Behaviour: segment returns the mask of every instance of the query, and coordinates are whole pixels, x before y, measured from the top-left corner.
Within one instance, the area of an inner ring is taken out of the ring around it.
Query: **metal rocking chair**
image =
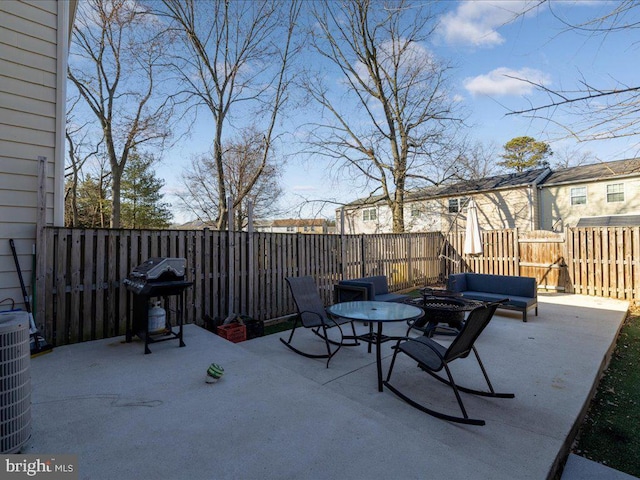
[[[475,425],[486,425],[484,420],[469,418],[461,398],[459,391],[484,396],[502,398],[514,398],[514,394],[499,393],[495,392],[475,347],[474,343],[491,319],[501,302],[495,302],[487,305],[478,307],[471,311],[460,331],[448,348],[443,346],[427,336],[399,340],[394,348],[394,353],[385,383],[390,390],[415,408],[441,419],[459,423]],[[391,376],[397,356],[401,352],[418,362],[418,367],[438,380],[452,387],[463,417],[449,415],[430,409],[406,396],[390,383]],[[459,358],[465,358],[473,351],[490,391],[482,391],[456,386],[448,364]],[[446,379],[436,373],[444,369],[447,375]]]
[[[331,317],[327,314],[313,278],[309,276],[303,277],[287,277],[286,280],[288,284],[298,311],[295,321],[288,340],[280,337],[280,341],[293,351],[308,358],[327,358],[327,368],[331,359],[342,346],[355,346],[360,344],[355,340],[351,343],[343,343],[344,335],[340,324],[350,323],[353,334],[352,338],[356,337],[355,328],[351,320]],[[301,351],[290,343],[299,324],[305,328],[309,328],[325,342],[327,353],[323,354],[313,354]],[[327,334],[327,329],[337,327],[340,333],[340,342],[330,339]],[[338,347],[332,350],[331,345]]]

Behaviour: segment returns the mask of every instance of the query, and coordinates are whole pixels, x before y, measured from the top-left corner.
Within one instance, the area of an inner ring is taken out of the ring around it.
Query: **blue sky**
[[[517,110],[544,103],[547,98],[526,83],[508,77],[522,78],[543,84],[552,89],[575,89],[583,76],[592,84],[611,89],[619,82],[635,85],[639,76],[636,46],[633,31],[606,36],[595,36],[570,30],[556,17],[563,18],[571,23],[579,23],[611,10],[613,3],[601,1],[553,1],[548,5],[532,9],[525,15],[515,16],[538,1],[440,1],[440,27],[429,44],[423,45],[440,58],[454,65],[451,87],[452,94],[469,112],[470,136],[485,143],[492,142],[500,147],[513,137],[525,135],[549,142],[555,152],[572,151],[590,152],[602,162],[636,156],[638,142],[632,137],[615,141],[578,143],[552,122],[530,119],[523,116],[506,116],[510,109]],[[281,203],[291,208],[282,216],[298,216],[297,206],[303,198],[348,202],[368,193],[360,191],[350,182],[337,180],[330,175],[325,164],[319,159],[298,156],[289,159],[280,179],[286,196]],[[208,145],[190,141],[165,156],[166,165],[157,172],[167,180],[167,193],[179,187],[176,172],[188,163],[187,159],[192,152],[205,151]],[[336,205],[313,204],[302,208],[302,216],[333,216]],[[571,125],[576,120],[556,114],[552,120]],[[176,221],[187,220],[183,215],[177,214]]]

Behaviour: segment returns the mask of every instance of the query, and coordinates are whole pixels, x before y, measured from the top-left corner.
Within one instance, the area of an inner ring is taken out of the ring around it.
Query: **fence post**
[[[225,324],[229,323],[233,319],[234,311],[234,299],[235,293],[234,289],[235,285],[235,264],[234,260],[235,256],[235,244],[234,237],[232,234],[233,223],[234,219],[233,206],[233,197],[229,196],[227,200],[228,210],[227,230],[228,254],[227,258],[228,270],[228,303],[227,307],[228,315],[224,321]]]
[[[35,274],[31,277],[35,279],[35,289],[33,301],[35,305],[34,313],[38,328],[43,331],[47,341],[53,342],[53,326],[52,321],[47,321],[45,311],[45,306],[47,255],[46,250],[47,246],[45,234],[46,214],[46,173],[47,157],[43,156],[39,156],[37,178],[38,184],[37,207],[36,229],[35,266]]]
[[[345,221],[344,206],[340,210],[340,251],[341,255],[339,272],[340,278],[338,279],[343,280],[344,278],[345,271],[346,251],[345,232],[344,225]]]
[[[249,305],[250,311],[245,312],[250,316],[255,318],[257,316],[255,312],[257,301],[255,279],[255,253],[254,236],[253,213],[253,201],[248,201],[248,224],[247,228],[248,242],[248,270],[246,278],[248,287],[247,290],[247,295],[250,300]]]
[[[366,272],[365,259],[366,261],[365,242],[365,236],[362,234],[360,234],[361,254],[361,272],[360,276],[363,277],[367,276]]]
[[[407,267],[408,271],[407,276],[407,280],[411,286],[412,284],[413,286],[413,280],[412,257],[412,238],[411,234],[406,238],[407,244]]]
[[[518,229],[517,226],[514,230],[514,246],[515,264],[514,269],[516,273],[517,277],[521,275],[520,270],[520,255],[519,244],[520,246]]]

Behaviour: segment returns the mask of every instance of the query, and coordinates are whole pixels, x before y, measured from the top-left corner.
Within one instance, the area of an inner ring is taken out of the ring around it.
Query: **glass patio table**
[[[334,316],[358,321],[369,322],[370,328],[368,333],[361,335],[357,335],[356,338],[369,344],[369,351],[372,344],[376,346],[376,358],[378,387],[378,391],[383,391],[382,375],[381,354],[380,348],[382,343],[391,340],[396,340],[404,337],[395,337],[383,335],[383,324],[389,322],[398,322],[412,320],[422,317],[424,314],[423,310],[417,307],[401,303],[368,301],[358,301],[354,302],[346,302],[333,305],[327,308],[328,313]],[[373,323],[377,323],[377,331],[373,332]],[[344,338],[353,338],[346,335]]]

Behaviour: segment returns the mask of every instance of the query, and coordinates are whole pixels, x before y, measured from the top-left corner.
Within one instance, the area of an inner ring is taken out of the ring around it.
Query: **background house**
[[[565,227],[578,226],[638,225],[638,215],[640,215],[640,158],[623,160],[569,168],[553,172],[540,186],[540,229],[560,231]]]
[[[466,204],[472,197],[477,204],[480,227],[485,230],[493,230],[517,228],[524,231],[541,230],[561,231],[566,226],[577,226],[637,225],[640,214],[640,159],[630,159],[575,167],[552,171],[548,168],[465,181],[413,191],[406,195],[404,217],[406,232],[440,231],[444,232],[464,230],[466,223]],[[338,230],[348,234],[392,233],[392,213],[380,196],[355,201],[336,211]]]
[[[466,204],[471,197],[475,200],[478,208],[479,222],[482,229],[489,230],[509,228],[532,230],[538,229],[538,184],[552,172],[547,168],[518,173],[499,175],[476,180],[463,181],[437,187],[431,187],[414,191],[407,194],[405,202],[404,220],[406,232],[449,231],[464,230],[466,223]],[[338,231],[343,224],[345,234],[376,233],[391,233],[392,229],[391,211],[381,197],[375,197],[355,201],[336,211]]]
[[[335,233],[331,231],[332,223],[325,219],[277,219],[275,220],[256,220],[254,223],[254,231],[260,232],[281,233],[325,234]]]
[[[7,298],[18,300],[23,299],[8,240],[14,238],[26,283],[30,284],[33,247],[36,243],[37,228],[45,225],[63,225],[64,139],[66,94],[66,75],[70,31],[76,7],[76,0],[41,0],[35,1],[0,1],[0,141],[0,300]]]

